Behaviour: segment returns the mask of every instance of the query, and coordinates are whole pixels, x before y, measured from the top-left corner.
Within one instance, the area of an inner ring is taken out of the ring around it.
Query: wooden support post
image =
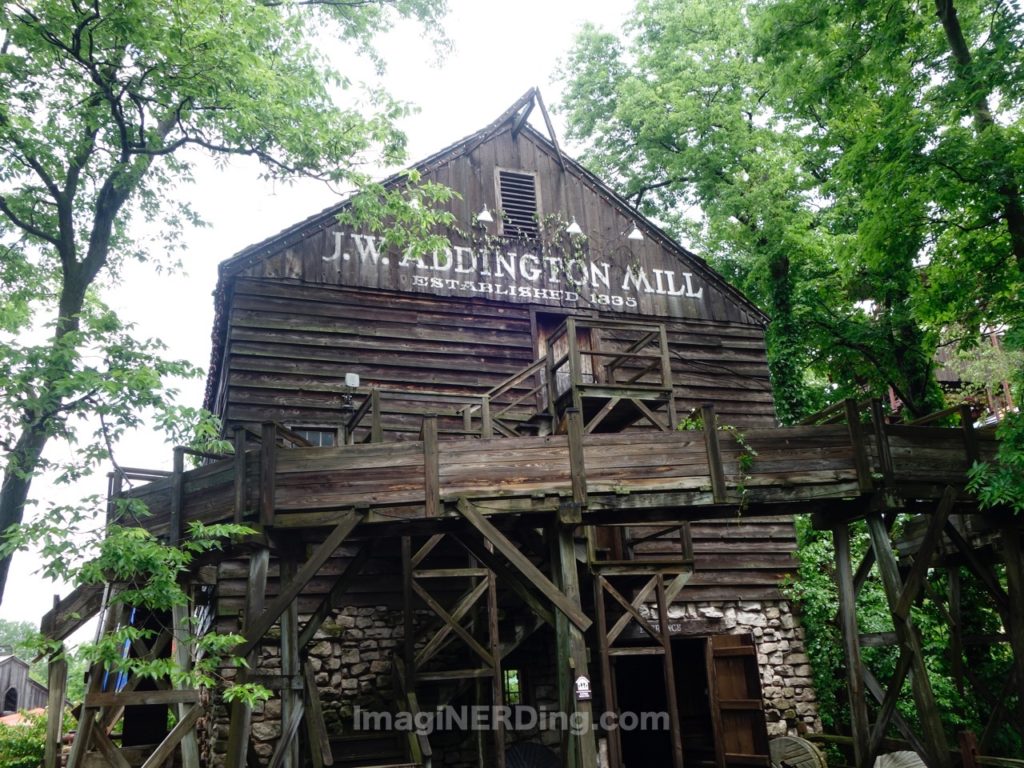
[[[553,345],[548,341],[546,352],[546,365],[544,371],[546,390],[548,394],[548,410],[552,425],[552,432],[558,432],[557,413],[556,404],[558,397],[554,350]]]
[[[244,633],[263,612],[269,562],[269,549],[263,548],[250,556],[249,573],[249,589],[247,593],[245,612],[241,629]],[[231,706],[231,715],[225,768],[246,768],[252,710],[250,706],[236,700]],[[250,668],[254,667],[256,659],[255,645],[253,645],[248,655],[247,661]],[[244,668],[237,671],[239,681],[244,682],[246,671]]]
[[[587,505],[587,488],[586,473],[584,461],[582,412],[574,408],[567,409],[569,454],[572,494],[577,514]],[[574,521],[575,524],[583,521],[581,517]]]
[[[669,345],[665,326],[662,322],[659,326],[659,342],[661,362],[662,387],[674,388]],[[669,432],[677,429],[678,419],[675,403],[674,391],[670,391],[668,395],[668,401],[666,405]]]
[[[873,430],[875,434],[876,443],[880,466],[884,478],[887,483],[892,481],[894,474],[894,467],[881,399],[874,398],[870,404]]]
[[[303,665],[304,691],[304,710],[306,714],[305,718],[312,768],[323,768],[334,764],[330,740],[323,717],[321,701],[315,679],[315,673],[311,664],[307,659]]]
[[[374,388],[370,393],[371,403],[371,430],[370,441],[374,443],[383,442],[382,413],[381,415],[380,393],[378,389]]]
[[[1009,622],[1006,628],[1013,654],[1013,669],[1017,694],[1017,714],[1018,722],[1024,721],[1024,664],[1024,567],[1020,529],[1014,526],[1006,526],[1001,533],[1001,541],[1006,570],[1009,610]]]
[[[412,691],[415,686],[415,645],[413,599],[413,569],[411,549],[411,537],[403,536],[401,540],[403,580],[403,657],[406,675],[406,682]]]
[[[853,451],[853,456],[858,482],[859,490],[863,493],[870,493],[874,488],[874,483],[864,441],[863,431],[860,419],[857,402],[852,399],[845,399],[844,405],[851,444]]]
[[[493,672],[491,684],[492,691],[491,700],[496,712],[504,705],[504,683],[499,631],[499,620],[495,572],[489,570],[487,574],[487,611],[489,650],[493,660]],[[493,741],[494,755],[489,764],[495,768],[505,768],[505,733],[501,719],[494,723],[493,732]]]
[[[958,735],[959,749],[962,762],[962,768],[979,768],[979,750],[975,734],[971,731],[961,731]]]
[[[893,614],[894,627],[901,646],[907,649],[913,656],[911,660],[912,689],[921,724],[924,744],[928,752],[924,757],[929,766],[936,768],[950,768],[951,762],[947,744],[925,665],[919,636],[909,617],[903,619],[895,614],[899,602],[902,585],[897,562],[892,550],[889,535],[884,522],[879,514],[871,514],[866,519],[871,540],[890,610]]]
[[[980,456],[977,438],[974,428],[974,419],[969,405],[962,404],[959,408],[960,423],[964,441],[965,450],[968,460],[972,464],[980,460]]]
[[[246,429],[237,426],[234,430],[234,514],[233,519],[236,524],[241,524],[247,516],[246,477]]]
[[[63,720],[66,698],[68,665],[64,655],[65,650],[62,644],[57,652],[50,657],[48,667],[48,684],[49,698],[47,706],[47,724],[46,739],[44,751],[44,768],[60,768],[60,761],[62,749]],[[58,602],[55,598],[55,608]]]
[[[951,670],[955,684],[959,693],[963,695],[965,691],[965,683],[963,649],[963,634],[961,604],[961,573],[959,564],[953,564],[948,567],[948,599],[950,620],[950,640],[949,647]]]
[[[559,611],[555,613],[556,627],[556,650],[560,710],[572,719],[574,715],[590,726],[594,723],[592,700],[575,700],[575,681],[581,677],[589,679],[586,645],[582,631],[568,620],[564,612]],[[567,599],[582,613],[575,548],[573,527],[556,525],[552,533],[552,564],[561,589]],[[592,768],[597,765],[597,754],[595,733],[592,727],[587,727],[578,735],[569,734],[567,739],[562,742],[568,745],[563,757],[563,764],[568,768]]]
[[[260,468],[259,523],[264,526],[273,526],[275,516],[276,470],[276,447],[277,429],[274,423],[263,423],[261,433]]]
[[[423,417],[422,428],[423,455],[424,461],[424,493],[425,513],[426,517],[437,517],[440,513],[440,502],[439,491],[440,487],[439,470],[439,453],[437,425],[437,416],[433,414],[428,414]]]
[[[494,434],[491,412],[491,405],[489,396],[483,395],[481,398],[481,436],[484,438],[492,438]]]
[[[124,479],[121,471],[116,471],[108,474],[108,492],[107,515],[107,526],[118,520],[117,501],[121,496],[123,489],[123,483]]]
[[[355,556],[348,564],[345,569],[337,578],[329,593],[323,598],[302,629],[299,636],[299,646],[302,650],[312,642],[317,631],[322,625],[334,607],[338,607],[340,600],[347,590],[351,582],[361,571],[372,555],[375,549],[374,542],[370,541],[363,545]]]
[[[569,378],[572,395],[572,406],[582,413],[583,409],[579,388],[583,383],[581,358],[576,327],[576,319],[569,315],[566,319],[566,333],[569,364]]]
[[[179,670],[183,672],[191,671],[191,642],[192,632],[188,621],[189,617],[187,606],[176,605],[172,607],[173,645],[175,660]],[[194,730],[190,730],[183,735],[181,742],[181,768],[199,768],[200,760],[197,736]],[[184,720],[188,716],[191,704],[179,703],[177,707],[177,718],[179,722]],[[174,687],[180,691],[183,686],[179,683]]]
[[[601,575],[597,575],[594,581],[595,593],[595,603],[597,619],[598,646],[600,658],[604,711],[616,713],[614,680],[609,651],[607,620],[604,589],[607,579]],[[621,768],[621,734],[618,728],[613,728],[608,731],[608,748],[609,768]]]
[[[173,449],[173,469],[171,483],[171,494],[168,539],[168,543],[172,546],[177,546],[181,540],[183,529],[182,513],[183,509],[183,484],[184,462],[184,448],[179,446]]]
[[[669,627],[668,604],[664,582],[663,573],[656,574],[660,640],[664,649],[663,660],[664,682],[670,721],[670,733],[672,745],[673,768],[683,768],[683,746],[679,710],[675,682],[675,674]]]
[[[284,726],[279,745],[282,768],[299,768],[299,744],[296,736],[300,718],[303,712],[302,690],[296,690],[293,684],[297,679],[301,679],[302,669],[298,643],[298,605],[296,596],[289,603],[280,618],[280,654],[282,675],[287,686],[281,693],[282,704],[281,719]],[[289,543],[279,555],[279,572],[282,585],[290,583],[295,579],[298,569],[299,546]]]
[[[842,633],[847,675],[847,686],[851,716],[851,733],[853,740],[855,768],[868,768],[870,737],[869,723],[858,638],[859,632],[856,615],[855,596],[852,573],[848,524],[842,521],[832,529],[836,562],[836,573],[839,598],[839,617]]]
[[[701,406],[701,413],[713,498],[716,504],[725,503],[727,495],[727,489],[717,428],[717,420],[713,403],[708,402]]]

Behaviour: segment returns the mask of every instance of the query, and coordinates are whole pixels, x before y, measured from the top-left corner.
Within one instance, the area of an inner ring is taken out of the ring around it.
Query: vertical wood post
[[[118,517],[117,506],[117,501],[122,494],[124,477],[120,471],[116,471],[108,474],[108,488],[107,519],[106,521],[108,526],[116,521]]]
[[[961,755],[962,763],[962,768],[979,768],[978,758],[979,756],[979,750],[975,734],[971,731],[961,731],[958,735],[959,750]]]
[[[173,449],[173,466],[171,490],[170,515],[168,537],[169,545],[176,546],[181,540],[182,535],[183,489],[184,457],[184,448],[179,446]]]
[[[963,403],[959,408],[960,423],[964,441],[965,449],[968,460],[971,464],[980,460],[980,456],[977,438],[974,428],[974,420],[969,406]]]
[[[853,451],[853,456],[858,482],[859,490],[863,493],[868,493],[873,490],[874,484],[871,473],[871,469],[866,450],[863,433],[856,401],[852,399],[845,399],[844,405],[851,444]]]
[[[491,404],[489,396],[483,395],[481,399],[481,436],[485,438],[490,438],[494,436],[493,426],[491,414]]]
[[[855,598],[849,542],[849,525],[844,522],[836,525],[832,530],[836,560],[837,584],[839,595],[839,615],[847,675],[847,686],[851,715],[851,728],[856,768],[867,768],[868,764],[870,731],[866,701],[859,642],[859,632],[856,615]]]
[[[586,723],[593,724],[593,706],[590,700],[577,701],[575,695],[575,679],[581,676],[589,678],[586,646],[583,634],[565,615],[562,610],[555,610],[556,638],[559,700],[560,710],[570,718],[575,714]],[[573,526],[556,524],[552,533],[554,575],[561,590],[576,607],[581,607],[580,592],[576,562]],[[563,764],[568,768],[592,768],[597,765],[596,737],[593,728],[587,728],[579,735],[570,734],[562,740],[567,749],[563,756]]]
[[[371,390],[371,442],[377,443],[383,441],[382,416],[381,412],[380,393],[378,389],[375,388]]]
[[[406,684],[411,691],[415,689],[416,670],[414,666],[415,654],[414,620],[413,603],[413,568],[412,561],[411,540],[410,536],[403,536],[401,542],[403,577],[403,656],[406,674]]]
[[[955,684],[959,693],[963,695],[965,691],[965,680],[963,650],[963,637],[961,603],[961,576],[959,564],[953,564],[948,569],[948,594],[949,614],[952,621],[949,651],[950,653],[951,670]]]
[[[662,387],[674,388],[674,386],[666,327],[662,322],[659,326],[659,340],[661,363]],[[675,430],[678,424],[678,419],[673,391],[668,394],[667,410],[669,423],[668,427],[670,431]]]
[[[569,455],[572,493],[574,502],[580,509],[587,504],[587,486],[583,444],[583,430],[582,415],[580,411],[571,407],[567,412]]]
[[[717,420],[713,403],[708,402],[702,405],[700,410],[703,427],[713,499],[716,504],[726,502],[727,489],[717,428]]]
[[[252,712],[251,707],[237,700],[231,704],[230,723],[225,768],[246,768]],[[246,597],[246,605],[241,630],[243,634],[249,626],[263,611],[269,562],[269,550],[264,547],[250,556],[249,573],[249,590]],[[254,666],[258,652],[255,648],[247,657],[250,669]],[[244,682],[247,671],[243,668],[236,671],[239,681]]]
[[[617,713],[615,702],[615,695],[613,674],[607,638],[607,621],[605,599],[605,587],[606,578],[598,573],[595,579],[595,601],[597,624],[598,647],[600,658],[604,711]],[[608,746],[609,768],[621,768],[621,735],[618,727],[608,730]]]
[[[60,760],[62,748],[63,720],[66,698],[68,664],[64,655],[65,650],[62,644],[57,652],[50,657],[48,667],[48,685],[49,697],[47,707],[47,724],[46,739],[44,751],[44,768],[60,768]],[[58,602],[55,598],[55,609]]]
[[[499,622],[496,581],[495,573],[488,569],[487,576],[488,583],[487,608],[489,651],[493,659],[492,692],[492,706],[497,709],[504,706],[504,683],[499,632]],[[493,732],[493,741],[494,755],[491,765],[495,768],[505,768],[505,733],[501,719],[494,723]],[[493,549],[492,545],[485,543],[485,547]]]
[[[242,427],[235,427],[233,436],[234,450],[234,522],[239,525],[244,521],[246,514],[247,499],[246,492],[246,430]]]
[[[287,687],[282,693],[281,723],[283,729],[281,739],[288,739],[283,756],[283,768],[299,768],[299,745],[295,730],[284,730],[285,725],[293,723],[303,712],[302,691],[295,689],[294,682],[303,678],[298,643],[298,605],[296,596],[280,616],[280,646],[282,675]],[[284,585],[290,583],[295,577],[298,567],[296,545],[290,542],[279,558],[280,583]]]
[[[261,434],[260,469],[259,521],[262,526],[272,526],[275,518],[276,470],[276,447],[277,429],[274,423],[263,423]]]
[[[683,768],[683,746],[678,701],[676,693],[674,662],[672,653],[667,601],[663,575],[660,573],[656,574],[660,640],[664,650],[663,658],[664,683],[670,722],[670,733],[672,745],[672,754],[673,768]]]
[[[553,346],[549,338],[546,349],[545,382],[547,392],[548,410],[552,423],[552,431],[557,431],[557,419],[556,402],[558,397],[557,384],[557,377],[555,369],[555,359]]]
[[[911,653],[911,686],[921,723],[924,745],[929,753],[926,757],[927,764],[936,768],[949,768],[951,764],[948,748],[924,661],[919,637],[910,619],[901,619],[895,614],[902,588],[897,562],[892,550],[887,528],[880,514],[870,514],[866,520],[877,564],[886,595],[896,634],[901,646]]]
[[[172,607],[173,643],[175,661],[179,669],[183,672],[191,671],[191,629],[188,622],[189,614],[187,606],[176,605]],[[181,751],[181,768],[199,768],[199,750],[197,737],[195,729],[190,729],[182,738],[180,743]],[[177,707],[177,716],[179,722],[183,721],[191,708],[191,704],[179,703]],[[181,688],[180,683],[176,688]]]
[[[426,517],[436,517],[440,514],[439,482],[439,465],[437,419],[436,414],[428,414],[423,417],[421,433],[423,445],[424,471],[424,493],[425,513]]]
[[[882,472],[886,482],[891,482],[894,474],[894,467],[881,399],[874,398],[870,402],[872,423],[875,436],[879,460]]]
[[[1021,531],[1017,528],[1008,526],[1001,531],[1001,539],[1003,554],[1006,566],[1007,588],[1009,603],[1007,632],[1013,654],[1013,669],[1017,692],[1018,720],[1024,720],[1024,654],[1024,563],[1022,559]]]

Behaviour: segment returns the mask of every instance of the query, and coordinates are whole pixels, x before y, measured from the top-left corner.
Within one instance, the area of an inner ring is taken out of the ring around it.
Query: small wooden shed
[[[47,688],[29,677],[30,664],[13,655],[0,655],[0,715],[5,715],[24,710],[29,710],[46,707],[48,696]]]

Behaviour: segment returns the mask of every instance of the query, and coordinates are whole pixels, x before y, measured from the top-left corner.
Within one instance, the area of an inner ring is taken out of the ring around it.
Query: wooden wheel
[[[926,764],[916,752],[910,751],[899,751],[878,756],[874,764],[874,768],[926,768]]]
[[[827,768],[827,764],[823,754],[814,744],[803,738],[788,736],[783,736],[772,739],[769,743],[769,749],[772,768]]]

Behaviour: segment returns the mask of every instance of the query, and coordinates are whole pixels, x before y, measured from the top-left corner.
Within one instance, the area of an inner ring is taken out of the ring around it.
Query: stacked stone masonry
[[[720,633],[753,635],[756,647],[769,737],[821,732],[821,725],[809,661],[805,651],[804,631],[787,601],[750,602],[677,603],[669,607],[669,619],[684,624],[690,619],[715,626]],[[326,727],[331,734],[351,733],[355,706],[367,712],[393,711],[392,655],[402,642],[402,613],[386,606],[350,607],[335,612],[320,629],[308,654],[319,690]],[[254,708],[251,731],[255,753],[265,765],[280,734],[281,700],[275,697]],[[530,676],[533,703],[543,709],[557,708],[552,661],[543,651],[533,654],[534,663],[550,673],[552,680],[545,680],[533,669]],[[211,766],[222,764],[227,743],[228,711],[222,705],[215,714],[212,732]],[[280,659],[274,629],[262,647],[256,672],[269,675],[280,674]],[[441,752],[444,766],[474,765],[475,750],[449,747]],[[509,734],[508,744],[524,738],[538,740],[557,748],[556,734],[533,733]],[[648,606],[647,615],[656,620],[656,610]],[[233,670],[226,670],[226,677],[233,677]],[[417,618],[427,620],[428,614]]]

